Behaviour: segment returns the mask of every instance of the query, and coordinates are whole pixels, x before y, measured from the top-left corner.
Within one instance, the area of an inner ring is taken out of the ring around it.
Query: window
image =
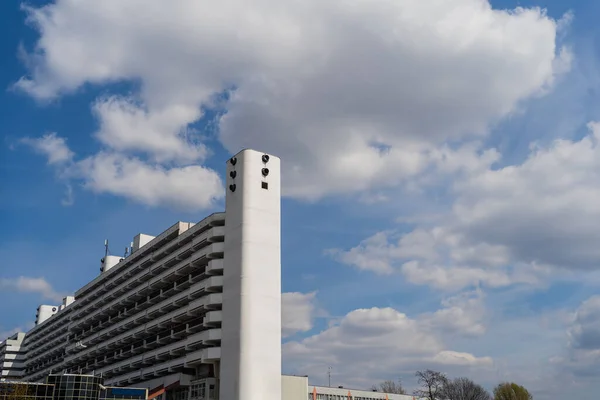
[[[262,189],[267,189],[268,191],[268,183],[263,181],[262,184]]]

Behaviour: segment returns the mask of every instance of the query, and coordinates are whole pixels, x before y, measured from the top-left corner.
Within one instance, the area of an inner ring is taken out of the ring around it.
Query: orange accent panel
[[[316,387],[313,387],[313,400],[317,400],[317,394]]]
[[[164,388],[161,389],[153,393],[148,396],[147,400],[151,400],[165,393],[166,389]]]

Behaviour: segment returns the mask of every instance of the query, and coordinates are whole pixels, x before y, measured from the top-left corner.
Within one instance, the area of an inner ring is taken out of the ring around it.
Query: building
[[[35,326],[23,337],[24,361],[23,379],[29,382],[43,382],[48,375],[67,376],[75,374],[102,378],[106,385],[123,387],[132,386],[148,388],[149,399],[168,400],[222,399],[237,400],[293,399],[291,392],[301,393],[303,400],[309,399],[308,381],[287,379],[281,375],[281,331],[280,160],[275,156],[245,149],[227,161],[225,211],[210,215],[198,222],[178,222],[157,236],[138,234],[122,258],[108,252],[108,245],[101,260],[99,275],[58,306],[43,305],[38,308]],[[360,399],[382,399],[373,393]],[[321,388],[315,394],[321,400]]]
[[[0,382],[8,380],[18,380],[23,377],[25,368],[25,350],[23,347],[23,342],[25,338],[25,333],[16,333],[0,343]]]
[[[101,378],[95,376],[85,375],[60,374],[47,376],[46,383],[39,383],[8,381],[0,383],[0,400],[20,400],[24,399],[31,400],[146,400],[148,396],[148,389],[136,388],[121,388],[105,387]]]
[[[0,383],[0,400],[19,400],[24,398],[29,400],[54,400],[54,386],[46,384],[14,381],[4,381]]]
[[[196,393],[206,393],[210,398],[245,399],[278,398],[281,394],[281,320],[272,316],[281,314],[280,207],[280,160],[276,157],[251,150],[244,150],[227,161],[226,212],[213,214],[196,223],[178,222],[156,237],[144,234],[136,235],[129,251],[122,257],[107,253],[101,258],[99,275],[58,306],[43,305],[38,308],[35,327],[28,332],[23,341],[26,354],[23,377],[26,381],[41,382],[51,373],[100,375],[108,385],[120,386],[141,385],[162,396],[173,395],[174,400],[182,400]]]
[[[282,399],[285,400],[380,400],[418,400],[411,395],[391,394],[374,391],[359,390],[340,387],[326,387],[309,385],[308,377],[294,376],[288,376],[284,375],[282,378]]]

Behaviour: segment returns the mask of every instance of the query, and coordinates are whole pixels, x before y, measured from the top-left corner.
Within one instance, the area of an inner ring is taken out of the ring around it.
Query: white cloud
[[[340,262],[380,273],[400,272],[412,283],[453,290],[475,285],[498,287],[519,283],[534,285],[544,284],[547,280],[568,277],[579,271],[595,271],[600,267],[600,233],[595,222],[600,218],[600,123],[589,123],[589,134],[579,140],[557,140],[545,148],[534,146],[529,156],[523,163],[496,169],[473,170],[457,177],[453,189],[456,197],[450,213],[436,220],[419,224],[414,230],[403,234],[387,231],[376,234],[353,248],[343,251],[338,249],[332,252]]]
[[[300,332],[306,332],[312,329],[314,319],[318,310],[316,306],[316,292],[306,293],[291,292],[282,294],[282,334],[284,338]]]
[[[116,151],[135,151],[147,153],[157,161],[162,162],[174,160],[179,163],[186,163],[204,160],[207,154],[207,150],[203,144],[193,142],[197,137],[193,131],[182,126],[178,121],[182,120],[197,120],[200,116],[200,110],[195,107],[184,107],[177,105],[166,107],[159,112],[151,113],[141,107],[131,99],[116,97],[109,97],[97,101],[93,106],[93,110],[101,124],[100,130],[96,133],[96,137],[103,143]]]
[[[128,198],[140,203],[152,206],[168,206],[179,209],[190,210],[206,209],[212,206],[216,200],[222,197],[224,193],[222,182],[218,174],[213,170],[197,165],[167,168],[157,164],[150,164],[136,158],[127,157],[117,153],[105,153],[101,152],[77,163],[75,174],[83,178],[85,188],[97,193],[107,193]]]
[[[566,334],[566,343],[562,353],[552,358],[551,362],[555,369],[555,375],[560,381],[570,385],[579,385],[584,384],[586,389],[590,390],[599,388],[597,377],[600,371],[600,296],[594,295],[582,302],[574,312],[570,314]]]
[[[390,274],[400,272],[411,284],[426,285],[439,289],[458,290],[467,287],[482,285],[493,287],[502,287],[517,283],[536,284],[539,276],[547,272],[546,268],[530,265],[519,265],[519,268],[511,268],[506,264],[510,261],[506,256],[506,250],[502,247],[479,244],[472,246],[461,236],[454,233],[442,226],[429,229],[418,228],[411,232],[401,235],[390,232],[380,232],[364,240],[356,246],[348,250],[335,249],[328,251],[340,262],[365,270],[370,270],[376,273]]]
[[[144,160],[118,152],[108,151],[101,151],[94,155],[81,160],[73,161],[74,153],[67,147],[65,139],[53,134],[37,139],[26,139],[31,144],[43,149],[49,160],[49,164],[55,164],[61,178],[66,181],[66,195],[62,201],[63,205],[72,205],[74,201],[71,180],[81,180],[85,188],[99,194],[106,193],[127,198],[133,201],[150,206],[164,206],[176,209],[193,211],[209,208],[224,196],[223,184],[220,177],[215,171],[200,165],[188,165],[176,167]],[[66,154],[70,163],[66,165]]]
[[[60,0],[40,8],[27,8],[29,20],[42,34],[34,52],[27,59],[31,74],[16,85],[41,100],[76,91],[87,83],[98,85],[121,81],[140,83],[134,101],[121,99],[98,103],[97,112],[100,122],[99,140],[120,151],[142,151],[158,159],[201,160],[204,150],[188,126],[201,117],[200,107],[213,105],[216,95],[231,88],[226,113],[220,120],[220,140],[231,153],[247,146],[275,153],[284,158],[285,194],[310,199],[333,193],[360,192],[368,188],[393,186],[440,161],[440,142],[485,134],[488,125],[514,111],[521,100],[546,91],[570,60],[568,51],[556,47],[557,29],[563,29],[566,21],[554,21],[539,9],[493,10],[487,1],[478,0],[389,2],[385,0],[348,2],[311,0],[296,2],[226,0],[216,4],[185,0],[170,2],[138,0],[125,3],[117,0],[75,2]],[[472,168],[478,158],[464,158],[447,149],[446,168]]]
[[[36,152],[47,156],[49,165],[63,164],[72,160],[74,153],[69,149],[65,138],[60,137],[55,133],[49,133],[39,138],[25,138],[21,139],[21,142],[31,147]]]
[[[468,336],[480,336],[486,333],[484,296],[482,290],[477,290],[472,292],[465,292],[445,299],[442,303],[443,308],[429,314],[424,314],[420,318],[432,331],[443,332],[447,334],[455,333]]]
[[[299,341],[288,342],[283,345],[284,361],[287,370],[300,374],[308,374],[319,381],[318,373],[326,371],[328,366],[332,366],[336,376],[336,384],[351,383],[368,387],[382,378],[408,371],[412,374],[421,367],[439,368],[445,370],[450,367],[472,367],[483,368],[492,366],[493,360],[489,357],[477,357],[471,354],[446,349],[442,340],[443,330],[435,332],[430,329],[431,325],[424,319],[412,319],[405,314],[391,308],[372,308],[354,310],[346,315],[335,325],[317,334]]]
[[[34,278],[21,276],[15,279],[1,278],[0,281],[0,288],[7,290],[11,290],[26,293],[32,293],[40,295],[42,298],[54,301],[55,302],[61,302],[64,296],[64,295],[56,291],[49,282],[42,278]]]
[[[492,243],[507,248],[514,259],[530,262],[555,265],[576,269],[596,269],[600,264],[600,234],[595,223],[600,217],[600,127],[599,123],[589,123],[589,134],[578,141],[557,140],[547,148],[533,147],[529,158],[520,165],[510,166],[497,170],[488,170],[457,184],[458,199],[454,206],[453,212],[459,229],[472,241]]]
[[[590,351],[597,351],[600,356],[600,296],[592,296],[581,304],[574,314],[572,325],[568,331],[569,344],[569,348]]]

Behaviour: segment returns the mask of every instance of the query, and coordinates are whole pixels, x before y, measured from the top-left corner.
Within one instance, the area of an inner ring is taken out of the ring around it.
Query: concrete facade
[[[392,394],[379,392],[345,388],[341,387],[327,387],[310,385],[308,381],[308,377],[296,376],[283,376],[282,377],[282,400],[302,400],[306,399],[311,400],[421,400],[411,395]]]
[[[108,254],[108,245],[100,263],[100,274],[60,305],[39,306],[35,327],[23,337],[24,361],[22,375],[26,381],[41,382],[51,373],[91,374],[101,376],[108,385],[145,387],[151,390],[168,387],[177,392],[176,399],[201,398],[225,398],[233,400],[259,398],[279,399],[281,395],[281,307],[280,214],[280,163],[278,157],[245,149],[227,162],[227,181],[226,212],[213,214],[196,223],[178,222],[157,236],[138,234],[133,238],[131,247],[123,257]]]
[[[223,399],[236,400],[252,400],[275,399],[281,397],[281,303],[280,194],[280,160],[272,156],[255,152],[242,152],[228,161],[227,167],[225,239],[223,309],[223,332],[221,366],[221,393]]]
[[[23,346],[23,342],[25,338],[25,333],[16,333],[0,343],[0,381],[20,380],[24,376],[25,364],[25,359],[26,355]]]
[[[98,276],[60,304],[39,306],[34,327],[26,334],[19,334],[0,344],[0,363],[3,374],[33,382],[42,382],[49,374],[86,374],[102,378],[106,385],[148,388],[153,399],[184,400],[216,399],[231,400],[378,400],[412,400],[411,396],[401,397],[353,390],[349,398],[347,389],[311,387],[305,377],[281,376],[281,217],[280,160],[274,156],[246,149],[227,161],[225,212],[214,213],[196,223],[178,222],[156,236],[137,234],[123,257],[109,254],[107,242]]]

